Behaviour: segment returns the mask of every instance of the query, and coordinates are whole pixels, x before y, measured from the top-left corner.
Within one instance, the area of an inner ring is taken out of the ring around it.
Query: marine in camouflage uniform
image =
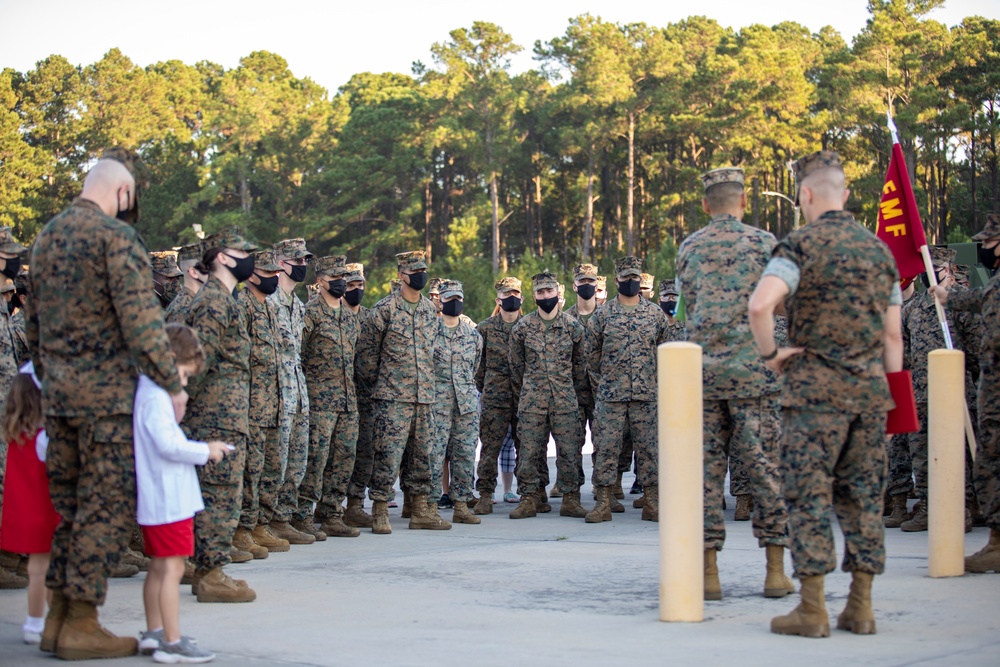
[[[282,240],[274,245],[275,257],[282,269],[279,273],[279,288],[267,298],[275,305],[278,317],[278,336],[281,354],[279,375],[281,384],[283,411],[280,421],[282,449],[287,451],[284,479],[278,493],[277,508],[270,525],[272,533],[294,545],[310,544],[316,542],[316,536],[301,531],[290,525],[297,512],[299,487],[305,475],[309,451],[309,403],[307,386],[301,362],[302,333],[305,325],[305,305],[293,292],[294,287],[305,279],[307,263],[313,256],[307,249],[303,238]]]
[[[175,253],[171,251],[158,251],[149,253],[155,292],[159,299],[162,307],[166,310],[175,298],[183,290],[183,284],[180,279],[183,274],[178,267]]]
[[[648,273],[642,273],[640,277],[640,293],[643,299],[650,300],[654,300],[654,294],[655,276]]]
[[[344,255],[317,259],[314,267],[321,290],[320,296],[307,307],[302,349],[303,367],[310,393],[310,454],[307,472],[299,491],[299,512],[295,526],[301,530],[311,527],[313,520],[310,512],[316,502],[315,521],[323,523],[319,531],[335,537],[357,537],[359,530],[344,523],[342,504],[347,494],[355,462],[359,425],[354,368],[359,328],[358,316],[348,310],[343,301],[349,273]]]
[[[481,414],[479,430],[481,445],[476,484],[480,497],[474,509],[476,514],[483,515],[493,513],[493,500],[498,478],[498,458],[509,428],[512,434],[515,448],[520,460],[520,442],[517,425],[517,406],[511,386],[509,359],[509,340],[511,331],[521,317],[521,281],[514,277],[506,277],[495,282],[497,313],[479,323],[477,331],[483,340],[483,351],[475,378],[477,387],[481,395]],[[536,457],[536,464],[544,464],[545,452],[540,463]]]
[[[607,281],[606,276],[597,276],[597,285],[596,298],[598,306],[601,306],[605,304],[607,299]]]
[[[473,496],[476,441],[479,431],[479,413],[475,377],[483,353],[483,340],[474,327],[463,321],[456,315],[453,319],[443,312],[434,350],[435,392],[434,415],[434,444],[431,456],[431,489],[441,488],[445,460],[449,461],[450,481],[449,495],[454,504],[453,523],[480,524],[480,519],[469,509],[468,504]],[[464,291],[462,282],[444,279],[439,285],[442,309],[449,308],[448,304],[457,301],[464,304]]]
[[[574,280],[573,289],[577,294],[577,302],[565,312],[584,324],[589,343],[592,347],[592,339],[588,324],[598,306],[596,298],[598,269],[594,264],[581,264],[574,267]],[[594,429],[593,422],[594,401],[592,392],[589,387],[585,395],[585,401],[581,406],[581,417],[583,421],[584,438],[578,443],[580,467],[578,472],[581,485],[585,479],[585,475],[582,465],[582,451],[585,445],[586,437],[586,429],[589,423],[592,434]],[[552,497],[559,497],[558,481],[553,488]],[[592,463],[596,466],[596,450],[592,455]],[[620,491],[620,477],[617,490]]]
[[[798,198],[808,224],[790,234],[776,246],[749,305],[751,322],[758,348],[771,369],[783,371],[782,407],[784,491],[788,509],[788,528],[795,572],[802,582],[800,605],[789,614],[772,619],[771,632],[818,637],[830,635],[823,588],[824,576],[837,567],[829,510],[832,503],[845,538],[844,570],[853,573],[848,605],[838,619],[838,627],[861,635],[876,632],[871,602],[871,578],[884,570],[885,551],[881,513],[885,479],[885,433],[887,412],[893,405],[885,374],[902,370],[902,346],[899,307],[902,302],[895,262],[889,248],[842,209],[848,193],[838,155],[822,150],[793,163]],[[777,348],[773,338],[772,311],[783,302],[788,319],[790,348]]]
[[[640,294],[642,260],[632,255],[615,261],[618,296],[597,311],[589,322],[592,344],[589,365],[591,381],[595,388],[594,441],[596,464],[593,478],[597,503],[585,518],[589,524],[612,519],[613,484],[620,482],[619,461],[626,430],[630,433],[638,463],[638,478],[645,491],[642,520],[658,521],[656,347],[668,339],[668,323],[663,311]]]
[[[183,272],[182,287],[166,309],[164,317],[168,323],[183,323],[195,295],[207,279],[207,275],[201,273],[195,268],[202,258],[204,245],[200,242],[183,246],[177,251],[177,267]]]
[[[33,246],[26,318],[28,344],[37,375],[43,380],[42,399],[49,442],[46,463],[52,504],[63,519],[54,533],[47,585],[53,592],[40,648],[64,657],[114,657],[134,654],[138,648],[135,638],[116,638],[96,624],[96,607],[105,601],[108,572],[117,564],[128,543],[136,507],[132,415],[138,368],[176,399],[184,394],[164,330],[163,315],[153,294],[150,265],[138,233],[130,223],[138,219],[138,198],[147,180],[138,157],[121,149],[109,149],[86,177],[82,195],[44,226]],[[130,175],[124,175],[116,163],[124,165]],[[120,211],[126,221],[111,216]]]
[[[359,419],[359,430],[355,454],[355,461],[348,488],[347,508],[343,517],[344,523],[354,528],[372,527],[372,516],[364,511],[364,498],[371,479],[374,462],[373,440],[374,416],[371,398],[372,387],[362,381],[359,375],[355,372],[355,389]],[[364,274],[364,266],[360,263],[347,263],[348,274],[345,278],[347,282],[347,290],[343,299],[342,305],[357,318],[359,336],[358,341],[364,340],[362,333],[368,317],[369,309],[360,304],[364,295],[366,280]],[[356,345],[355,356],[355,369],[359,358],[365,351]]]
[[[776,242],[771,234],[740,222],[746,205],[742,168],[721,168],[702,175],[705,190],[704,209],[713,216],[709,225],[686,238],[679,248],[677,262],[677,283],[685,302],[688,340],[703,347],[704,474],[704,496],[705,598],[715,601],[723,597],[717,572],[716,555],[725,543],[725,522],[722,508],[724,484],[730,455],[739,458],[746,466],[754,499],[753,531],[760,547],[766,548],[767,572],[764,589],[765,597],[781,597],[794,591],[791,581],[782,572],[787,516],[780,489],[778,441],[780,419],[775,398],[780,389],[777,375],[765,367],[754,346],[746,305],[756,281],[766,265]]]
[[[585,512],[580,504],[579,493],[581,482],[579,478],[578,443],[582,436],[581,404],[585,402],[589,389],[587,371],[589,348],[586,332],[578,320],[557,309],[558,285],[555,275],[543,271],[532,278],[535,299],[539,309],[520,319],[511,331],[509,357],[512,391],[518,406],[517,419],[521,445],[516,472],[521,502],[509,517],[513,519],[527,518],[551,509],[546,502],[538,468],[531,463],[547,450],[550,433],[556,442],[558,478],[563,497],[560,515],[581,517]]]

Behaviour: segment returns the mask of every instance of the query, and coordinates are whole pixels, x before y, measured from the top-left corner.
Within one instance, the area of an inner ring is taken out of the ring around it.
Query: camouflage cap
[[[597,276],[597,291],[607,291],[607,276]]]
[[[348,272],[346,262],[346,256],[340,255],[335,256],[328,256],[314,260],[313,265],[313,269],[317,275],[325,275],[333,277],[346,276]]]
[[[952,274],[958,284],[964,287],[969,287],[969,279],[970,267],[966,265],[952,265]]]
[[[651,274],[646,273],[642,273],[640,277],[640,285],[641,289],[647,289],[652,290],[655,282],[655,277]]]
[[[931,257],[932,263],[935,267],[944,267],[954,262],[957,252],[953,249],[937,246],[929,246],[929,252]]]
[[[628,276],[642,277],[643,260],[634,256],[627,256],[615,260],[615,269],[617,278],[622,278]]]
[[[28,249],[16,241],[13,235],[13,230],[11,227],[3,226],[0,229],[0,252],[17,255],[24,253]]]
[[[275,252],[276,258],[281,257],[295,259],[311,259],[314,255],[307,250],[305,241],[301,238],[283,239],[274,244],[273,248]]]
[[[987,214],[986,219],[986,223],[982,231],[971,237],[973,241],[986,241],[995,238],[1000,237],[1000,214],[993,212]]]
[[[744,173],[743,169],[735,167],[725,167],[712,170],[702,175],[701,178],[706,191],[713,186],[725,183],[736,183],[740,185],[744,185]]]
[[[27,290],[29,273],[29,269],[28,265],[22,265],[17,277],[14,281],[15,286],[17,290],[26,294]]]
[[[558,289],[559,284],[556,276],[548,270],[545,270],[531,277],[534,292],[543,289]]]
[[[460,281],[447,279],[443,279],[439,281],[439,286],[440,296],[442,299],[455,296],[459,296],[464,298],[464,292],[463,285]]]
[[[14,292],[16,288],[14,281],[7,278],[5,278],[0,286],[0,294],[4,294]]]
[[[591,264],[580,264],[575,266],[574,271],[574,280],[578,280],[585,278],[597,279],[598,275],[598,267]]]
[[[196,243],[183,246],[178,249],[176,261],[179,263],[189,261],[200,261],[204,253],[203,250],[203,245],[200,241]]]
[[[424,251],[411,251],[402,253],[396,254],[397,265],[400,270],[417,271],[422,269],[426,270],[427,268]]]
[[[499,292],[521,291],[522,287],[522,283],[521,280],[515,277],[505,277],[495,282],[494,289]]]
[[[104,160],[114,160],[124,165],[132,176],[135,182],[137,192],[137,196],[141,196],[144,191],[148,188],[150,179],[148,170],[137,153],[122,147],[119,146],[106,149],[99,159]]]
[[[440,294],[440,286],[443,281],[440,277],[434,277],[429,280],[428,285],[428,294]]]
[[[236,226],[231,226],[218,231],[205,238],[203,244],[203,251],[207,251],[214,248],[228,248],[250,252],[257,250],[258,246],[247,239],[240,227]]]
[[[177,265],[175,255],[173,251],[148,252],[152,270],[156,273],[169,278],[179,277],[183,275]]]
[[[659,286],[659,294],[661,298],[667,296],[677,296],[678,292],[676,287],[676,283],[675,279],[665,279],[660,281]]]
[[[837,153],[833,151],[821,150],[806,156],[792,163],[791,167],[795,181],[795,195],[794,200],[798,206],[799,193],[802,181],[812,174],[822,169],[829,168],[833,168],[842,169],[842,163]]]
[[[277,272],[281,270],[276,260],[274,251],[271,249],[263,249],[253,254],[254,262],[256,270],[271,272]]]
[[[346,263],[347,274],[346,278],[347,282],[358,281],[365,281],[364,270],[364,265],[361,263]]]

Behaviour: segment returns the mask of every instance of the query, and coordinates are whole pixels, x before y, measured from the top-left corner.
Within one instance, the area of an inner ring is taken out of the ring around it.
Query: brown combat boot
[[[110,572],[109,577],[114,578],[129,578],[135,576],[140,572],[137,566],[129,564],[120,561]]]
[[[121,561],[123,564],[136,566],[139,571],[142,572],[148,571],[150,559],[141,552],[135,551],[131,547],[127,547]]]
[[[537,494],[523,494],[517,507],[513,510],[509,516],[510,519],[518,519],[529,518],[537,516]]]
[[[267,558],[269,553],[267,548],[256,543],[253,538],[250,531],[246,528],[241,526],[237,528],[234,535],[232,544],[236,548],[251,554],[254,559],[263,559]]]
[[[0,589],[8,590],[28,588],[28,579],[11,572],[4,568],[0,567]]]
[[[901,524],[900,529],[905,532],[920,532],[928,530],[928,516],[926,500],[920,500],[914,508],[911,518]]]
[[[613,513],[625,513],[625,508],[618,500],[614,495],[613,486],[612,487],[608,487],[609,491],[608,504],[609,502],[610,511]]]
[[[272,520],[270,524],[271,531],[274,536],[288,541],[290,545],[306,545],[315,543],[316,539],[313,535],[302,532],[292,527],[288,521],[282,521]]]
[[[50,589],[52,593],[49,609],[42,634],[39,647],[41,651],[49,653],[56,652],[58,638],[68,610],[68,601],[61,589]]]
[[[230,556],[231,562],[237,564],[251,561],[254,558],[251,552],[243,550],[231,545]]]
[[[389,521],[388,508],[387,501],[374,500],[373,503],[373,509],[372,513],[373,521],[371,532],[375,534],[391,534],[392,530]]]
[[[579,491],[565,493],[560,508],[560,516],[579,518],[586,518],[588,511],[581,505],[580,495]]]
[[[481,523],[481,519],[474,514],[469,508],[467,502],[459,501],[455,501],[453,514],[452,523],[460,523],[464,524],[477,525]]]
[[[250,534],[256,544],[267,549],[268,552],[286,552],[290,550],[290,545],[287,540],[277,537],[271,530],[269,525],[265,524],[258,524]]]
[[[908,518],[906,494],[900,494],[891,496],[891,510],[888,515],[884,516],[883,521],[885,527],[892,528],[899,528]]]
[[[191,585],[194,583],[194,579],[196,568],[193,562],[189,559],[185,559],[184,566],[184,573],[181,580],[181,585]]]
[[[403,492],[404,499],[401,511],[401,518],[412,518],[412,511],[413,507],[412,502],[412,497],[410,493],[406,491]]]
[[[852,582],[847,604],[844,610],[838,617],[837,628],[843,630],[848,630],[855,634],[876,634],[876,624],[872,607],[871,590],[874,575],[864,572],[852,571]]]
[[[646,521],[658,522],[659,516],[658,493],[658,485],[644,487],[644,503],[641,516],[641,520]]]
[[[316,528],[311,518],[307,520],[298,519],[291,522],[290,524],[292,527],[300,532],[312,535],[317,542],[324,541],[327,539],[327,533],[321,529]]]
[[[138,641],[131,637],[117,637],[99,624],[96,605],[88,602],[68,600],[66,614],[60,630],[56,644],[56,656],[64,660],[78,660],[116,658],[136,655],[138,651]]]
[[[722,600],[722,595],[721,582],[719,576],[719,571],[717,565],[717,558],[718,550],[714,548],[709,548],[704,551],[704,600]]]
[[[749,494],[737,495],[737,501],[734,513],[734,521],[746,521],[750,520],[751,515],[753,508],[753,497]]]
[[[623,472],[618,472],[616,481],[612,487],[612,493],[614,498],[620,500],[625,498],[625,496],[622,485]]]
[[[608,521],[612,521],[612,511],[611,506],[612,496],[611,487],[596,487],[595,493],[596,503],[592,511],[588,512],[584,517],[586,523],[598,523]]]
[[[256,599],[256,592],[239,580],[234,580],[225,573],[220,566],[201,574],[197,586],[197,601],[203,603],[237,603],[250,602]]]
[[[828,614],[825,607],[824,590],[824,575],[806,577],[800,577],[801,584],[800,593],[800,603],[791,613],[773,618],[771,622],[771,632],[776,634],[793,635],[816,638],[823,637],[829,637],[830,633]]]
[[[335,515],[324,519],[321,525],[321,531],[326,535],[332,537],[343,537],[348,538],[360,536],[360,530],[356,527],[348,525],[344,520],[343,516],[339,515]]]
[[[473,512],[477,515],[487,515],[493,513],[493,502],[492,493],[488,494],[484,492],[481,492],[478,502],[474,505]]]
[[[786,596],[795,592],[793,582],[784,574],[784,547],[777,545],[766,545],[766,577],[764,585],[764,596],[768,598],[777,598]]]
[[[343,523],[350,527],[361,528],[371,528],[373,521],[373,516],[364,511],[364,499],[348,497],[347,502],[347,508],[343,517]]]
[[[556,481],[551,490],[548,494],[548,497],[553,499],[562,498],[563,494],[558,489],[558,477]]]
[[[633,508],[640,509],[644,506],[645,502],[645,498],[641,495],[633,500],[632,504]]]
[[[452,526],[451,522],[446,521],[439,515],[436,503],[432,505],[427,502],[427,497],[423,495],[414,495],[411,500],[412,514],[408,527],[410,529],[441,530],[449,530]]]
[[[972,573],[1000,572],[1000,529],[994,528],[990,528],[990,536],[987,545],[977,553],[969,557],[965,558],[965,571]]]
[[[535,494],[535,501],[536,505],[535,509],[537,513],[548,513],[552,511],[552,506],[548,501],[548,497],[544,487],[540,487]]]

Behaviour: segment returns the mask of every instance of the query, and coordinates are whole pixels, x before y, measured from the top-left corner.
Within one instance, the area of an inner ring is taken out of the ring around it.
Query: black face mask
[[[14,258],[6,259],[6,264],[1,273],[12,280],[16,279],[20,270],[21,264],[20,258],[16,257]]]
[[[236,267],[227,267],[239,283],[245,282],[253,273],[255,264],[253,257],[239,258],[233,256],[226,253],[225,254],[236,262]]]
[[[13,315],[15,311],[17,306],[15,304],[13,298],[7,304],[7,310],[9,315]]]
[[[516,312],[521,308],[523,301],[520,297],[514,296],[509,296],[501,299],[501,309],[506,312]]]
[[[291,272],[288,274],[291,280],[297,283],[300,283],[304,281],[306,276],[307,270],[307,265],[293,265],[291,268]]]
[[[356,289],[345,292],[344,297],[345,300],[350,306],[355,307],[361,303],[364,293],[364,288],[358,288]]]
[[[427,284],[428,278],[426,271],[424,271],[417,273],[409,274],[407,279],[411,288],[417,291],[421,291],[425,286]]]
[[[18,292],[19,293],[15,293],[11,300],[11,302],[15,308],[20,309],[24,308],[23,307],[22,294]]]
[[[442,303],[442,312],[444,315],[456,317],[462,314],[464,307],[464,303],[458,299]]]
[[[980,263],[992,272],[996,272],[998,262],[1000,262],[1000,258],[994,252],[995,248],[985,248],[981,245],[979,245],[977,251],[979,264]]]
[[[273,294],[276,290],[278,286],[278,277],[277,275],[270,277],[264,277],[257,275],[259,282],[259,284],[253,286],[264,294],[267,295]]]
[[[587,283],[576,286],[578,297],[583,300],[590,300],[596,295],[596,284],[585,284]]]
[[[138,200],[137,198],[133,200],[131,193],[127,193],[127,201],[129,205],[129,209],[121,210],[119,202],[117,212],[115,217],[120,220],[132,224],[138,222],[139,217]]]
[[[545,299],[536,299],[536,304],[538,308],[547,313],[551,313],[555,308],[558,304],[559,300],[558,296]]]
[[[659,304],[662,311],[668,316],[673,317],[676,311],[676,307],[677,303],[675,300],[669,300],[665,301],[660,301]]]
[[[618,292],[624,296],[629,297],[635,296],[640,293],[641,286],[641,282],[629,280],[625,282],[617,282],[618,288]]]
[[[335,298],[340,298],[345,295],[346,287],[346,281],[342,279],[338,279],[334,280],[330,280],[327,285],[327,291]]]

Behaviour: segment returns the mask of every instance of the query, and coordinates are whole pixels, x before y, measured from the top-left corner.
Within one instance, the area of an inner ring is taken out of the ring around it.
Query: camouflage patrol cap
[[[148,252],[152,270],[156,273],[169,278],[179,277],[184,274],[179,270],[176,261],[175,254],[171,251]]]
[[[574,280],[579,280],[584,278],[588,278],[596,280],[598,277],[598,267],[592,264],[580,264],[575,266],[574,271]]]
[[[494,289],[499,292],[521,291],[522,287],[522,283],[521,280],[515,277],[505,277],[495,282]]]
[[[607,276],[597,276],[597,291],[607,291]]]
[[[629,276],[642,277],[643,260],[634,256],[627,256],[615,260],[615,269],[617,278],[621,278]]]
[[[125,166],[125,167],[133,177],[136,187],[138,197],[149,187],[150,176],[147,169],[137,153],[123,147],[117,146],[105,150],[99,160],[113,160],[118,162]]]
[[[15,282],[7,278],[5,278],[2,285],[0,285],[0,294],[4,294],[16,291]]]
[[[744,173],[743,169],[735,167],[725,167],[712,170],[702,175],[701,178],[706,192],[713,186],[725,183],[736,183],[742,186],[744,183]]]
[[[253,253],[254,263],[254,269],[269,272],[277,272],[281,270],[276,260],[274,251],[270,249],[264,249]]]
[[[659,294],[661,298],[668,296],[677,296],[678,292],[676,287],[676,283],[675,279],[665,279],[660,281],[659,286]]]
[[[439,280],[439,287],[440,296],[442,299],[455,296],[464,297],[464,292],[463,285],[460,281],[447,279]]]
[[[195,243],[183,246],[178,249],[176,261],[179,263],[189,261],[200,261],[203,254],[202,242]]]
[[[12,228],[7,226],[2,226],[0,229],[0,252],[17,255],[24,253],[28,248],[15,241]]]
[[[556,276],[548,270],[545,270],[531,277],[534,292],[535,291],[546,289],[558,289],[559,284]]]
[[[971,237],[973,241],[986,241],[995,238],[1000,237],[1000,214],[993,212],[987,214],[986,219],[986,223],[982,231]]]
[[[236,226],[231,226],[218,231],[205,238],[203,244],[203,253],[214,248],[228,248],[250,252],[255,250],[259,247],[247,239],[240,227]]]
[[[655,277],[651,274],[646,273],[642,273],[640,277],[640,288],[645,289],[652,290],[655,281]]]
[[[794,199],[797,206],[799,202],[799,194],[802,181],[812,174],[822,169],[830,168],[834,168],[842,170],[842,164],[838,154],[834,151],[822,150],[806,156],[792,163],[791,167],[795,181],[795,195]]]
[[[346,256],[340,255],[335,256],[328,256],[314,260],[313,265],[313,269],[317,275],[324,275],[334,277],[345,276],[348,272],[346,264]]]
[[[395,256],[399,270],[416,271],[427,268],[424,251],[411,251],[409,252],[400,253]]]
[[[428,285],[428,294],[440,294],[440,286],[443,281],[440,277],[434,277],[429,280]]]
[[[364,270],[364,265],[361,263],[346,263],[347,274],[346,277],[347,282],[358,281],[365,281]]]
[[[929,246],[929,253],[931,257],[932,263],[935,267],[944,267],[954,262],[957,252],[953,249],[937,246]]]
[[[301,238],[283,239],[274,244],[273,248],[275,252],[276,258],[281,257],[293,259],[311,259],[314,255],[307,250],[305,241]]]

